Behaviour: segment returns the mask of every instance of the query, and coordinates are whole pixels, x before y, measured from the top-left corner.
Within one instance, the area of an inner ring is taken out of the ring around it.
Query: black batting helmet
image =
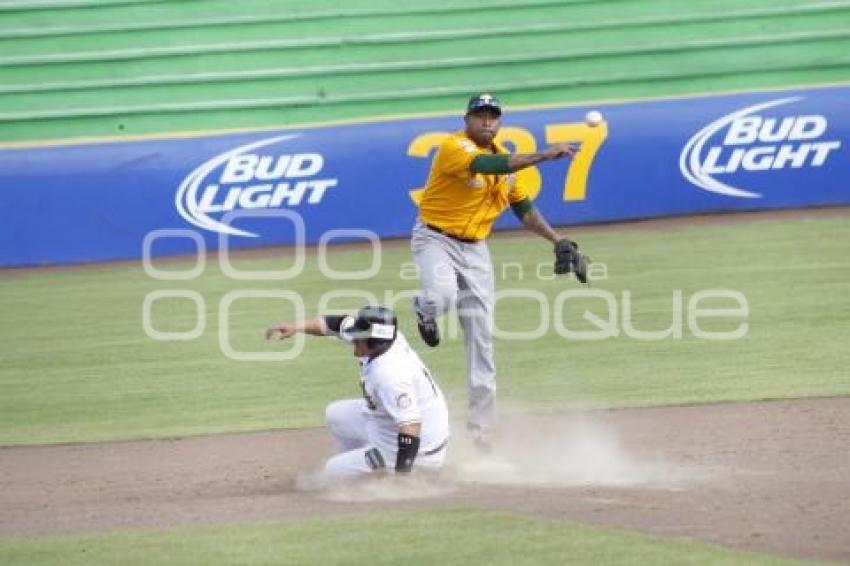
[[[345,333],[351,340],[367,340],[367,347],[371,353],[385,351],[392,345],[397,335],[397,317],[393,310],[387,307],[378,305],[368,305],[359,309],[352,325],[345,329]]]

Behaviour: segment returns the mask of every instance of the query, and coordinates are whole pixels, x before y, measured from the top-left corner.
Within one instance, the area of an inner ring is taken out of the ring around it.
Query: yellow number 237
[[[564,182],[563,201],[581,201],[586,199],[587,181],[593,160],[608,135],[607,123],[603,122],[596,126],[590,126],[584,122],[548,124],[545,129],[547,143],[575,142],[581,144],[580,151],[576,154],[567,170],[567,174]],[[533,135],[525,128],[505,126],[499,132],[496,141],[517,153],[532,153],[537,151],[536,141]],[[449,132],[426,132],[416,137],[410,144],[407,151],[408,156],[427,158],[442,142]],[[542,177],[537,167],[529,167],[517,172],[517,181],[524,184],[532,198],[536,197],[542,187]],[[411,198],[418,204],[422,189],[411,191]]]

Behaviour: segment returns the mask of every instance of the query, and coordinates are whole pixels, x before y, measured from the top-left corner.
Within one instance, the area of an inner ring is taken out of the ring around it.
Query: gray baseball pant
[[[426,318],[436,319],[454,306],[457,310],[460,323],[464,333],[467,358],[467,377],[469,393],[469,426],[484,428],[492,427],[496,420],[496,373],[493,358],[493,337],[494,285],[493,268],[486,242],[464,243],[434,231],[417,221],[412,232],[411,247],[414,260],[420,272],[421,290],[414,300],[415,309]]]

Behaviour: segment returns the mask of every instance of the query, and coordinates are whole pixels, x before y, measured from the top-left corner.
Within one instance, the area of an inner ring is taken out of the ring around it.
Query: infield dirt
[[[54,533],[368,513],[383,508],[480,507],[631,529],[657,535],[694,538],[737,548],[800,557],[850,561],[850,449],[850,397],[638,409],[626,409],[554,415],[506,415],[496,453],[488,457],[476,456],[458,432],[452,444],[447,470],[438,478],[411,477],[405,482],[375,481],[343,487],[304,488],[312,473],[333,450],[330,437],[323,429],[289,430],[165,440],[0,449],[0,535]],[[413,500],[403,500],[409,490],[417,494]]]

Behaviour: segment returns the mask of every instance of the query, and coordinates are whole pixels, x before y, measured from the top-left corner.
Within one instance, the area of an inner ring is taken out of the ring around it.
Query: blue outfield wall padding
[[[363,238],[363,234],[330,230],[369,230],[381,238],[407,236],[416,218],[415,189],[425,184],[432,156],[442,136],[463,127],[459,115],[197,137],[0,150],[0,201],[5,217],[0,227],[0,266],[18,266],[140,258],[146,245],[153,256],[193,253],[201,239],[209,250],[219,248],[223,238],[231,249],[319,241],[323,235],[338,240]],[[707,212],[850,204],[850,111],[850,85],[599,105],[606,120],[595,128],[584,123],[587,106],[506,111],[500,138],[515,151],[533,151],[555,141],[577,141],[583,146],[578,158],[547,163],[521,173],[517,179],[536,193],[536,205],[554,225],[566,225]],[[513,214],[504,214],[496,224],[498,230],[518,226]],[[183,230],[175,235],[156,230]]]

